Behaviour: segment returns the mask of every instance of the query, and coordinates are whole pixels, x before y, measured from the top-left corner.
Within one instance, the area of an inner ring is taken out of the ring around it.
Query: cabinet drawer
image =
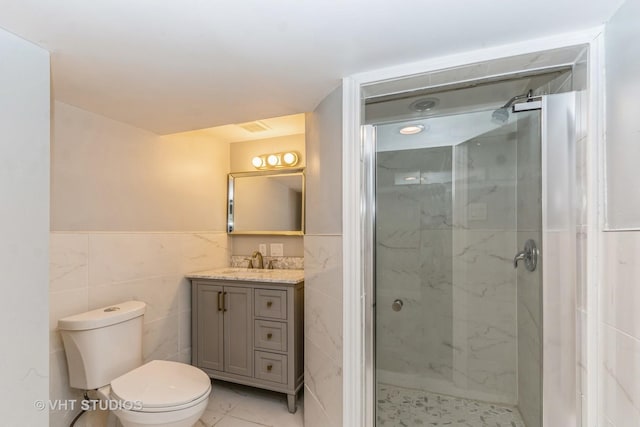
[[[255,377],[260,379],[279,383],[286,384],[288,380],[287,375],[287,356],[285,355],[256,351],[255,354]]]
[[[287,352],[287,324],[282,322],[276,322],[260,320],[255,320],[254,339],[254,347],[269,350],[280,351]]]
[[[287,310],[286,291],[275,290],[255,289],[255,316],[269,318],[286,320],[287,316]]]

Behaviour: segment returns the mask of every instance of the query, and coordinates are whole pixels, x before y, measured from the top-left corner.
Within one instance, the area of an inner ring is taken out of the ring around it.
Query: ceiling
[[[417,60],[588,28],[603,24],[624,0],[539,0],[534,3],[500,0],[475,1],[463,0],[180,0],[66,0],[0,0],[0,26],[51,51],[52,61],[53,94],[56,99],[160,134],[164,134],[311,111],[344,77],[355,73]]]
[[[262,139],[266,139],[305,133],[305,114],[294,114],[296,115],[281,116],[252,122],[235,124],[224,125],[208,128],[201,129],[196,131],[199,135],[204,136],[213,141],[226,143],[230,143]]]

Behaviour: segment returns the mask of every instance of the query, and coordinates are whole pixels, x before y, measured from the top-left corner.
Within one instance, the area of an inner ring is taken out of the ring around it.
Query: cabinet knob
[[[267,370],[270,371],[273,369],[273,365],[272,364],[268,364],[270,365],[267,365]]]
[[[270,307],[268,308],[272,307],[273,303],[272,301],[267,301],[267,307]]]
[[[272,335],[273,337],[272,333],[268,333],[267,335],[267,339],[270,339],[268,340],[272,339]]]

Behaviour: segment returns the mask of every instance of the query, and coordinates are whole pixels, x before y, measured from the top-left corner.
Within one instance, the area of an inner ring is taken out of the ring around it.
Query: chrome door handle
[[[392,309],[397,312],[401,310],[403,306],[403,301],[399,299],[396,299],[392,304]]]
[[[514,269],[518,267],[518,262],[523,260],[527,270],[531,272],[535,270],[537,266],[538,256],[538,250],[534,240],[528,239],[525,243],[523,250],[517,253],[513,260]]]

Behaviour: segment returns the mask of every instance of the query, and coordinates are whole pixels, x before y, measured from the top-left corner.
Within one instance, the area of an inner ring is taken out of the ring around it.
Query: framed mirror
[[[304,231],[305,178],[303,169],[288,169],[283,170],[230,173],[228,177],[228,188],[227,233],[233,234],[258,235],[262,234],[275,235],[303,235]]]

